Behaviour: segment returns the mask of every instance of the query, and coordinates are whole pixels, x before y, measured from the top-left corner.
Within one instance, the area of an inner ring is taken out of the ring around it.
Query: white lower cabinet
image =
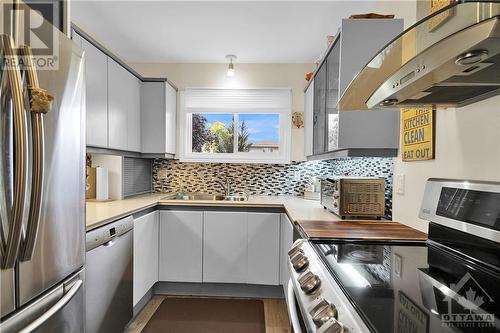
[[[288,280],[286,265],[286,253],[291,245],[293,234],[293,227],[284,214],[277,213],[170,210],[163,210],[150,213],[134,220],[134,306],[138,303],[141,299],[157,281],[170,282],[242,283],[268,285],[279,285]]]
[[[280,213],[248,213],[248,217],[247,221],[248,225],[247,244],[248,251],[247,278],[247,283],[253,284],[276,285],[280,284],[279,276],[280,266]]]
[[[204,212],[203,272],[203,282],[240,283],[246,283],[247,279],[247,212]]]
[[[134,220],[134,249],[133,272],[133,304],[136,305],[147,292],[158,280],[158,220],[159,212],[155,211]]]
[[[203,240],[203,212],[199,211],[160,211],[159,277],[159,281],[184,282],[202,282],[202,262]]]
[[[293,243],[293,234],[294,228],[292,223],[286,214],[281,214],[281,243],[280,252],[281,250],[280,257],[280,281],[282,285],[286,287],[290,276],[288,266],[288,252],[291,247]]]

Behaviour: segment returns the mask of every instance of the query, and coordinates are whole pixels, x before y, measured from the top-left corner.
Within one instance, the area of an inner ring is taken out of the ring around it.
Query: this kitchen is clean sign
[[[405,108],[401,109],[401,128],[402,134],[401,138],[402,146],[401,148],[403,161],[417,161],[434,159],[434,111],[432,107],[421,107],[419,108]]]

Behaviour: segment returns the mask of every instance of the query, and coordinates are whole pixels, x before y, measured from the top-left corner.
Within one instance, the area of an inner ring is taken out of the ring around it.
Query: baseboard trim
[[[135,306],[134,305],[133,312],[133,317],[135,318],[147,304],[151,299],[153,296],[153,291],[154,285],[153,288],[152,286]]]
[[[265,285],[241,284],[213,283],[195,283],[173,282],[157,282],[153,287],[153,294],[162,295],[191,296],[231,297],[256,298],[284,298],[283,286],[279,285],[275,286]]]

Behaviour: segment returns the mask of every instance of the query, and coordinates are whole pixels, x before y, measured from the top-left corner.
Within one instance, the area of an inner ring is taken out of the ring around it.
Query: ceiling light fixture
[[[233,61],[237,59],[238,58],[234,55],[229,54],[231,55],[226,55],[226,59],[230,61],[228,67],[226,75],[229,77],[233,77],[235,74],[234,66]]]

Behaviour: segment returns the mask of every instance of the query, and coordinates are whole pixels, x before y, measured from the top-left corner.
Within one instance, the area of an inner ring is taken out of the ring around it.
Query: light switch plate
[[[400,195],[404,195],[405,193],[405,175],[403,174],[397,174],[396,177],[396,193]]]
[[[400,255],[396,254],[394,254],[394,273],[396,277],[401,278],[402,278],[402,258]]]

